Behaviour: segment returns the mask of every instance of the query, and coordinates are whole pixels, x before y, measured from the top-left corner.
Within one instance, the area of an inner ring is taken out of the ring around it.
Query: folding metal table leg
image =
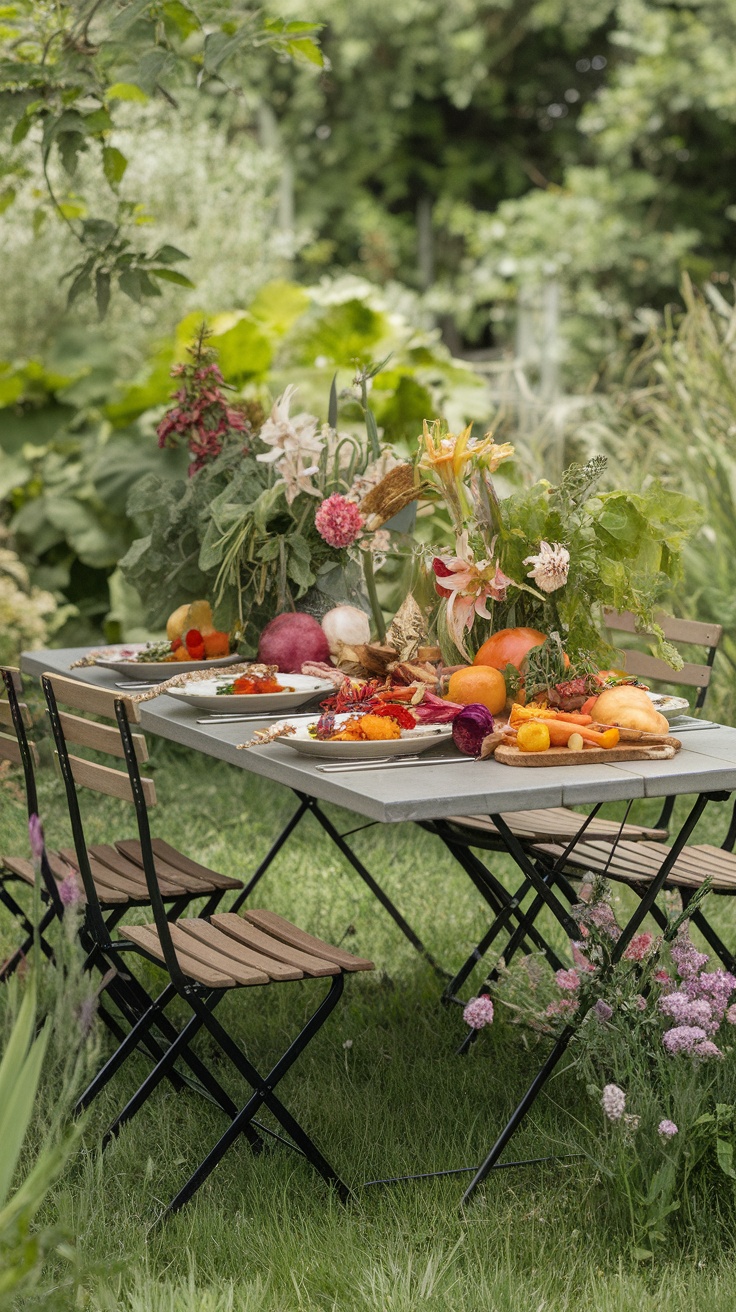
[[[449,974],[435,959],[392,901],[345,841],[343,837],[321,810],[316,799],[297,793],[304,801],[321,826],[341,853],[379,901],[414,948],[424,957],[435,972],[443,978],[448,978]]]
[[[594,1002],[591,1002],[585,1013],[577,1017],[574,1025],[567,1025],[558,1038],[551,1052],[537,1074],[462,1197],[461,1207],[466,1206],[472,1199],[478,1187],[496,1166],[501,1155],[538,1096]],[[617,964],[651,908],[709,801],[723,799],[724,793],[699,795],[659,870],[615,943],[611,956],[611,969]],[[512,855],[517,859],[512,847],[514,838],[503,821],[499,829],[506,844],[508,836],[513,842],[507,844]],[[523,869],[529,864],[522,848]],[[495,824],[501,818],[493,817]]]
[[[298,824],[309,808],[308,799],[302,798],[299,806],[254,873],[230,908],[232,912],[237,912],[250,895]]]

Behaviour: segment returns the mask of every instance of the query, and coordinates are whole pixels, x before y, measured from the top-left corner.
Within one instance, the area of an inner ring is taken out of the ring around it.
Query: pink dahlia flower
[[[333,548],[342,548],[350,546],[358,537],[364,525],[364,521],[357,505],[341,494],[334,493],[320,504],[315,517],[315,525],[321,537]]]

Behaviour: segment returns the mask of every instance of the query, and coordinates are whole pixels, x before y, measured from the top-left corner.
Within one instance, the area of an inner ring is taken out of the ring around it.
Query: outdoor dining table
[[[682,731],[682,748],[672,759],[516,769],[491,760],[477,761],[459,757],[452,744],[443,744],[411,765],[381,769],[326,769],[324,760],[298,754],[279,740],[243,751],[238,745],[252,736],[260,721],[216,722],[177,699],[164,694],[138,704],[142,730],[290,788],[299,798],[299,807],[245,889],[246,895],[309,809],[414,944],[426,953],[422,943],[319,806],[320,801],[338,805],[373,823],[444,821],[449,817],[487,815],[493,820],[503,843],[533,889],[571,937],[575,937],[575,924],[528,852],[510,830],[503,816],[517,811],[689,795],[695,800],[672,844],[663,848],[663,862],[615,945],[614,960],[619,960],[650,908],[709,801],[726,799],[736,788],[736,728],[692,721]],[[565,1050],[577,1027],[567,1025],[462,1197],[465,1204],[491,1169],[504,1164],[498,1160]],[[22,670],[33,677],[48,672],[69,676],[125,693],[125,680],[111,670],[92,666],[72,667],[88,650],[75,648],[26,652],[22,658]],[[503,908],[489,895],[492,910],[508,916],[509,899]],[[587,818],[581,814],[581,835]]]

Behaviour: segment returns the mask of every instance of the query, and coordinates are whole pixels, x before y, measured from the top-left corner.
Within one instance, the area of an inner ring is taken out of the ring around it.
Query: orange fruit
[[[505,707],[507,695],[505,681],[502,674],[491,666],[467,666],[455,671],[450,678],[448,688],[448,697],[450,701],[466,705],[477,703],[484,705],[494,715],[499,714]]]

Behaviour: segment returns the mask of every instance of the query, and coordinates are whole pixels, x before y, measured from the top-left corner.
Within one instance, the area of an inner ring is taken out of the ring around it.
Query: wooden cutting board
[[[671,759],[681,747],[681,741],[673,737],[662,737],[656,742],[632,742],[622,743],[612,748],[588,747],[577,751],[564,747],[550,748],[543,752],[529,753],[510,745],[498,745],[494,757],[497,762],[511,766],[534,767],[565,766],[612,763],[626,761],[657,760]]]

